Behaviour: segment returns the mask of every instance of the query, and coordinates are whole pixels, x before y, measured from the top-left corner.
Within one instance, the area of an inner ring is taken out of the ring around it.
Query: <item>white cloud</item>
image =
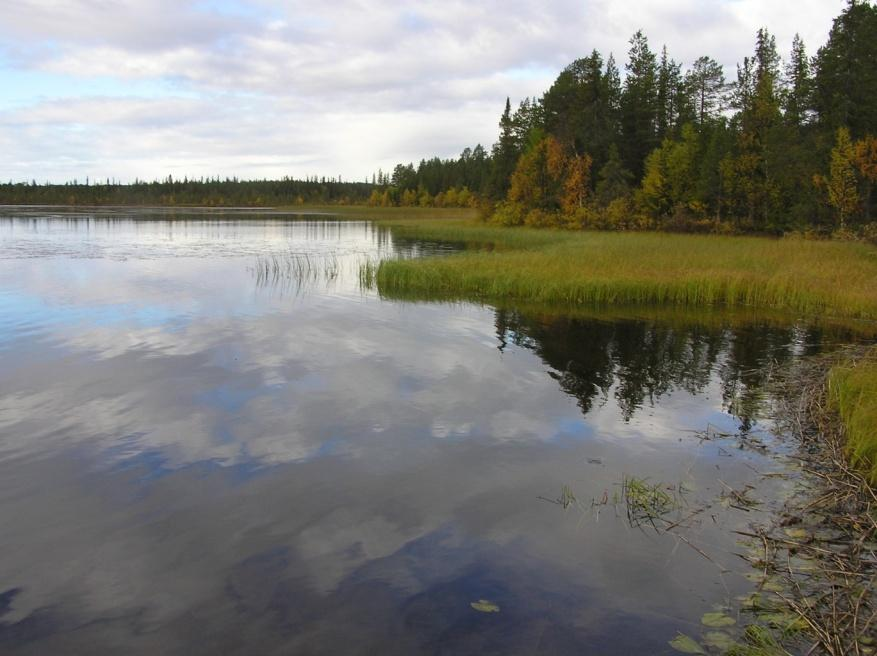
[[[844,4],[843,0],[782,0],[771,4],[747,0],[612,2],[608,0],[558,0],[548,3],[518,1],[365,3],[358,0],[318,3],[295,0],[240,0],[231,11],[197,0],[114,1],[88,0],[10,0],[0,24],[0,57],[9,70],[72,80],[109,79],[117,92],[102,98],[35,93],[32,102],[4,108],[0,91],[0,178],[157,177],[167,174],[265,176],[323,174],[359,179],[377,168],[430,155],[452,156],[477,142],[491,144],[504,99],[542,94],[563,65],[595,48],[624,64],[630,34],[643,27],[656,51],[666,42],[673,57],[686,63],[705,53],[721,61],[731,75],[735,63],[751,52],[755,31],[764,24],[776,33],[781,52],[787,51],[793,34],[800,31],[813,54]],[[143,81],[160,81],[166,89],[147,98],[136,90]]]

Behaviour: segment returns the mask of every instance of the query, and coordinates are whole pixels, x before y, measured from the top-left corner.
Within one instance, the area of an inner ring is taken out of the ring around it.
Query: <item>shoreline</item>
[[[757,591],[747,603],[749,610],[758,610],[761,602],[777,602],[791,621],[783,628],[780,613],[774,627],[780,634],[766,633],[764,625],[754,624],[745,630],[748,646],[728,652],[730,656],[754,656],[789,653],[773,649],[800,646],[802,636],[809,640],[805,653],[824,653],[830,656],[874,654],[877,649],[877,498],[877,480],[850,463],[847,427],[832,398],[831,381],[837,368],[872,360],[877,352],[873,347],[853,347],[823,356],[805,359],[781,374],[772,392],[778,402],[775,420],[798,445],[800,466],[805,481],[800,489],[790,492],[781,513],[768,524],[752,524],[752,531],[740,534],[753,542],[755,555],[746,558],[762,577]],[[783,583],[776,588],[768,585],[778,579]]]

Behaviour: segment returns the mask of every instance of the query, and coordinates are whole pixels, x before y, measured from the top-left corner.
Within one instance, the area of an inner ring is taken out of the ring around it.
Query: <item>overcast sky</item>
[[[493,144],[506,95],[515,103],[526,95],[540,95],[568,62],[595,49],[614,54],[623,68],[631,33],[644,29],[655,52],[666,42],[672,57],[686,64],[704,53],[722,62],[730,78],[737,62],[752,52],[756,29],[765,25],[776,35],[781,54],[787,55],[795,31],[802,34],[811,56],[825,40],[833,18],[844,8],[846,0],[433,0],[384,2],[369,0],[3,0],[0,21],[0,180],[56,180],[115,177],[124,180],[207,175],[259,177],[322,175],[361,180],[379,168],[434,155],[455,157],[466,146]]]

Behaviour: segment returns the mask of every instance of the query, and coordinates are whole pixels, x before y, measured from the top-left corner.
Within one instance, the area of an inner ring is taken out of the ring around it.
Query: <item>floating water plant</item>
[[[496,613],[500,612],[500,607],[492,601],[484,599],[480,599],[475,602],[471,602],[470,605],[473,609],[479,612],[486,613]]]
[[[732,617],[722,612],[708,612],[703,615],[700,622],[705,626],[712,628],[719,628],[733,626],[736,624],[736,620]]]
[[[667,485],[662,483],[650,484],[648,479],[624,476],[622,483],[622,498],[624,502],[629,522],[634,526],[639,526],[645,523],[649,523],[657,530],[656,520],[671,512],[679,507],[678,499],[668,492]]]
[[[689,636],[681,633],[679,633],[676,637],[668,643],[673,649],[681,653],[690,654],[706,654],[705,650],[699,643]]]

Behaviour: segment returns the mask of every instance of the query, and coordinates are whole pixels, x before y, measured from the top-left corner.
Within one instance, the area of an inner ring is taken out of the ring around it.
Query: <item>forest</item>
[[[490,150],[478,145],[451,159],[432,158],[378,172],[360,183],[321,178],[246,181],[234,179],[167,180],[126,184],[87,181],[62,184],[0,183],[0,204],[278,206],[332,203],[379,206],[478,207],[483,218],[498,225],[549,227],[773,234],[789,233],[844,234],[877,240],[873,193],[877,174],[877,9],[867,0],[851,0],[831,28],[827,42],[811,56],[798,36],[786,57],[779,55],[775,36],[765,27],[755,35],[753,53],[737,65],[735,80],[728,80],[718,61],[705,54],[686,66],[671,56],[666,45],[656,52],[641,30],[632,35],[623,72],[612,54],[607,57],[596,51],[569,64],[540,98],[525,98],[515,109],[507,98],[499,123],[499,137]]]
[[[514,111],[508,99],[490,157],[463,157],[460,162],[432,160],[415,167],[399,165],[370,196],[371,204],[429,204],[441,191],[462,183],[478,191],[483,215],[498,224],[613,229],[648,229],[773,234],[796,231],[821,233],[846,232],[877,239],[873,193],[877,171],[877,9],[868,2],[852,0],[832,25],[828,40],[811,58],[802,39],[796,36],[786,59],[780,57],[775,38],[766,27],[756,33],[753,53],[737,65],[736,80],[726,80],[722,65],[706,54],[686,67],[671,57],[666,46],[656,53],[641,30],[632,36],[623,75],[613,55],[605,57],[597,51],[568,65],[541,98],[525,98]],[[467,161],[477,175],[451,176]]]

